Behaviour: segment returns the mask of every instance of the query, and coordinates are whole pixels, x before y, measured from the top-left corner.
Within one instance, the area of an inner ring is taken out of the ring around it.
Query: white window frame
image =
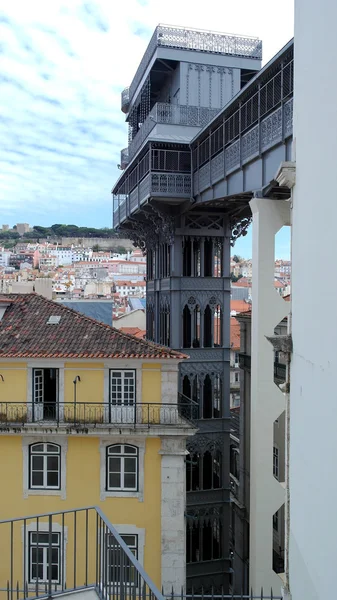
[[[145,546],[146,532],[145,528],[139,528],[133,524],[114,524],[114,527],[118,533],[122,536],[131,535],[137,536],[138,550],[138,554],[137,559],[140,564],[144,567],[144,554]],[[102,528],[101,539],[103,539],[104,533],[104,528]],[[116,586],[118,589],[118,584]]]
[[[146,440],[139,438],[127,436],[122,436],[106,440],[102,438],[100,441],[100,500],[102,501],[112,497],[131,497],[136,498],[142,503],[144,499],[144,474],[145,452]],[[130,445],[138,448],[138,490],[122,490],[124,489],[110,490],[106,490],[107,468],[106,458],[107,454],[107,447],[114,445]]]
[[[49,542],[40,542],[33,545],[32,538],[33,535],[48,535],[48,532],[41,532],[39,529],[39,532],[28,532],[28,583],[31,585],[36,585],[36,580],[32,576],[32,569],[33,565],[32,556],[33,548],[39,548],[42,552],[43,557],[41,563],[38,562],[33,564],[42,564],[42,579],[38,579],[38,585],[42,583],[48,582],[49,576],[49,566],[47,563],[48,558]],[[57,562],[51,564],[57,564],[58,570],[58,579],[51,579],[52,583],[55,584],[60,585],[62,580],[61,571],[61,533],[52,531],[52,536],[57,536],[58,540],[57,544],[52,542],[52,548],[57,548],[58,553]]]
[[[66,456],[68,448],[68,441],[66,436],[48,435],[43,435],[27,436],[23,435],[22,438],[23,464],[23,498],[25,499],[31,496],[60,496],[62,500],[66,499]],[[60,485],[59,489],[47,488],[30,488],[30,446],[36,443],[50,443],[60,446]]]
[[[125,538],[124,541],[128,547],[131,551],[135,549],[137,551],[134,555],[137,560],[139,555],[139,538],[138,534],[133,531],[132,532],[118,531],[118,532],[122,538],[129,536],[135,538],[135,544],[130,545],[126,543]],[[116,580],[110,582],[108,579],[107,584],[108,588],[111,583],[115,588],[119,589],[120,581]],[[139,586],[137,584],[136,588],[135,588],[134,584],[129,582],[125,583],[128,587],[138,590]],[[113,535],[108,532],[105,532],[105,536]],[[139,582],[139,577],[137,573],[137,583]],[[107,568],[107,574],[109,571],[108,566]],[[118,565],[116,565],[116,566],[118,570]],[[109,554],[107,550],[107,555]],[[102,537],[101,539],[103,539],[103,535]],[[103,560],[102,563],[103,565]],[[104,531],[103,534],[104,535]]]
[[[27,401],[28,415],[30,410],[31,410],[34,402],[33,385],[34,370],[39,369],[44,369],[49,368],[58,369],[58,403],[60,415],[65,414],[63,413],[64,395],[64,362],[55,360],[54,361],[42,359],[34,361],[29,361],[27,367]]]
[[[274,444],[273,447],[273,475],[278,482],[279,480],[279,450],[278,446]]]
[[[30,533],[37,533],[37,529],[39,533],[49,533],[49,523],[44,521],[39,521],[38,528],[36,522],[29,523],[26,527],[22,526],[21,529],[23,557],[23,562],[26,566],[26,571],[24,574],[25,579],[28,583],[28,591],[36,591],[36,582],[30,582]],[[52,533],[58,533],[60,537],[59,564],[60,583],[53,583],[53,589],[60,590],[62,589],[62,581],[66,582],[67,554],[68,530],[68,526],[61,527],[63,526],[56,522],[52,522]],[[45,582],[39,581],[38,584],[39,589],[45,590]],[[62,566],[64,570],[63,577],[62,576]]]
[[[29,489],[50,490],[59,490],[61,486],[61,446],[52,442],[43,442],[37,441],[29,446]],[[48,486],[47,482],[48,476],[48,458],[49,456],[58,457],[58,486]],[[42,457],[43,469],[42,467],[43,478],[43,482],[42,486],[33,485],[32,481],[33,479],[33,472],[37,471],[37,469],[33,469],[33,459],[37,456]],[[59,451],[51,452],[46,449],[48,445],[53,445]],[[33,448],[38,445],[44,446],[41,452],[37,451],[34,452]]]
[[[139,451],[138,447],[130,444],[120,444],[116,443],[106,447],[106,487],[107,491],[114,491],[121,492],[125,491],[130,492],[135,492],[138,490],[139,468]],[[110,458],[120,458],[120,471],[121,487],[112,487],[110,488],[108,483],[110,470],[109,468]],[[136,466],[135,475],[135,486],[129,488],[125,486],[125,458],[134,458]],[[109,454],[109,450],[115,447],[121,447],[121,453],[113,453]],[[129,454],[125,452],[125,447],[127,446],[134,448],[135,452]]]
[[[136,387],[136,369],[129,369],[111,368],[109,375],[109,402],[112,407],[124,406],[129,407],[134,407],[136,403],[136,396],[137,392]],[[121,398],[118,398],[118,390],[115,398],[113,401],[113,393],[112,389],[113,383],[113,373],[117,373],[119,374],[121,389]],[[132,379],[133,385],[133,395],[132,399],[131,396],[125,400],[125,393],[130,394],[127,383]],[[132,373],[133,377],[126,377],[126,374],[129,374]]]

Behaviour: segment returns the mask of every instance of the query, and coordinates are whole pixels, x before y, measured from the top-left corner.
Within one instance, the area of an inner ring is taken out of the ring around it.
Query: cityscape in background
[[[337,453],[335,383],[337,363],[334,317],[323,327],[320,295],[312,294],[311,271],[332,278],[334,255],[334,213],[337,205],[331,185],[336,149],[333,63],[337,53],[336,35],[337,4],[331,0],[295,0],[295,37],[283,45],[265,65],[262,60],[263,27],[255,26],[261,38],[159,23],[151,34],[138,28],[135,37],[150,37],[143,57],[133,48],[119,64],[126,77],[129,53],[139,63],[130,85],[121,91],[121,110],[128,127],[127,141],[115,157],[118,173],[101,164],[106,177],[116,177],[112,187],[112,227],[97,228],[71,224],[37,225],[21,222],[0,225],[0,477],[5,486],[0,498],[0,600],[42,600],[77,595],[78,600],[323,600],[333,597],[336,550],[335,506],[337,499],[334,471]],[[87,222],[92,206],[88,185],[94,186],[99,212],[100,181],[91,155],[91,168],[82,171],[67,219],[79,198],[88,203]],[[12,131],[7,145],[19,147],[26,187],[39,176],[33,156]],[[107,0],[93,0],[82,7],[100,39],[110,30],[96,9]],[[33,68],[49,88],[52,63],[42,65],[27,37],[22,49],[33,56]],[[69,130],[56,121],[60,101],[51,99],[48,115],[41,112],[41,123],[53,115],[60,135],[70,140]],[[88,37],[90,61],[119,94],[121,86],[95,57]],[[323,397],[326,416],[324,443],[316,443],[319,398]],[[34,212],[3,213],[2,222],[35,220]],[[82,93],[80,102],[71,90],[79,111],[81,102],[99,139],[88,100]],[[330,216],[324,221],[324,244],[317,226],[324,202]],[[260,0],[257,24],[267,19],[267,0]],[[153,0],[136,0],[143,17]],[[71,29],[58,44],[81,37]],[[85,122],[75,110],[82,142]],[[275,33],[287,30],[282,20],[283,6]],[[14,180],[5,172],[4,188],[10,190]],[[34,100],[39,107],[43,97],[34,86]],[[57,176],[59,194],[68,183]],[[108,149],[113,144],[102,119]],[[325,299],[336,298],[331,285]],[[106,95],[107,112],[111,115],[112,103]],[[89,161],[88,147],[83,144],[83,156]],[[63,5],[54,14],[63,20]],[[109,39],[119,49],[118,35]],[[52,24],[48,13],[43,28]]]
[[[111,315],[106,312],[104,318],[109,324],[119,328],[121,323],[132,323],[131,327],[138,327],[145,335],[146,289],[146,254],[134,246],[129,240],[116,237],[93,240],[89,238],[72,239],[70,244],[66,237],[59,241],[54,240],[24,241],[16,240],[10,249],[0,245],[0,293],[29,293],[39,289],[39,281],[44,280],[44,292],[48,298],[65,302],[77,309],[87,310],[100,321],[99,304],[110,301]],[[230,265],[231,277],[231,316],[233,317],[251,303],[252,281],[252,259],[236,255],[234,247]],[[274,287],[281,296],[290,295],[291,261],[275,259]],[[33,229],[26,223],[18,223],[15,228],[21,238]],[[9,225],[2,225],[2,231],[9,231]],[[91,313],[95,301],[98,310]]]

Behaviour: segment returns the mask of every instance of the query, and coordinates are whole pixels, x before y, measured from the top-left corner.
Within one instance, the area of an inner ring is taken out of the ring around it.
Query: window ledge
[[[27,587],[29,592],[35,592],[36,594],[36,590],[38,587],[38,592],[39,594],[43,593],[47,593],[48,589],[48,581],[44,582],[40,581],[37,587],[35,583],[28,583]],[[58,591],[57,592],[65,591],[61,584],[55,584],[55,582],[52,582],[52,592]]]
[[[101,491],[100,498],[101,500],[105,500],[108,498],[135,498],[139,500],[137,501],[143,502],[143,493],[139,491],[129,491],[131,492],[125,491]]]
[[[59,489],[60,490],[48,489],[28,489],[26,490],[25,491],[25,497],[32,496],[32,495],[37,496],[61,496],[61,499],[65,499],[65,490]]]

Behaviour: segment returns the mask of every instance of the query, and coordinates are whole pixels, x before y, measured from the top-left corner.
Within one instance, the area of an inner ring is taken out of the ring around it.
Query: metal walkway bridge
[[[132,181],[114,197],[113,227],[125,226],[130,229],[129,218],[151,199],[157,201],[175,198],[181,212],[199,209],[207,203],[207,210],[212,207],[228,210],[233,214],[240,215],[247,214],[248,202],[254,194],[280,198],[288,196],[288,190],[280,188],[274,180],[275,174],[281,162],[290,160],[291,154],[293,123],[293,39],[218,113],[212,121],[199,132],[190,145],[192,156],[190,173],[160,172],[151,169],[151,161],[147,161],[146,168],[141,160]]]

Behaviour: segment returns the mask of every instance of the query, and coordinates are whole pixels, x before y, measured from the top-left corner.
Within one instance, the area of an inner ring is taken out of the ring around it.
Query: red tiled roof
[[[0,358],[127,358],[178,359],[187,358],[186,355],[127,334],[66,307],[36,294],[10,294],[5,298],[14,301],[10,304],[0,322]],[[50,316],[61,316],[59,324],[47,324]]]
[[[248,303],[243,300],[231,300],[230,303],[230,310],[232,311],[241,312],[245,312],[250,310],[251,306],[252,305]]]
[[[143,330],[137,327],[122,327],[118,330],[120,331],[127,334],[132,335],[138,338],[143,339],[144,339],[146,334],[146,330]]]
[[[240,349],[240,325],[236,318],[231,316],[230,321],[230,337],[231,349]]]
[[[235,287],[251,287],[251,282],[247,279],[249,278],[241,278],[234,282],[233,282],[232,286]]]
[[[114,282],[116,286],[123,287],[139,287],[146,286],[146,282],[143,280],[136,281],[128,280],[117,280]]]
[[[240,318],[244,317],[251,318],[252,316],[252,307],[251,305],[249,309],[242,312],[236,314],[236,318]]]

